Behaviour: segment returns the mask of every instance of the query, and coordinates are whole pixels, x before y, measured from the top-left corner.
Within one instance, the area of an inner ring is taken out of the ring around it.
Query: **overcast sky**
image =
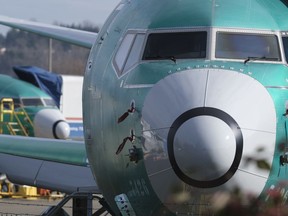
[[[29,20],[33,19],[41,22],[51,24],[55,22],[66,24],[73,24],[71,23],[79,24],[85,21],[91,21],[93,24],[101,26],[112,11],[116,7],[120,0],[0,0],[0,15]],[[0,33],[7,31],[7,28],[0,25]]]

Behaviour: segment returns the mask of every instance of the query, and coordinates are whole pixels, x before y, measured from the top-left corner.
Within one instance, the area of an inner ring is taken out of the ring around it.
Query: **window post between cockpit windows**
[[[282,36],[282,39],[284,51],[286,62],[287,65],[288,63],[288,32],[287,35]]]

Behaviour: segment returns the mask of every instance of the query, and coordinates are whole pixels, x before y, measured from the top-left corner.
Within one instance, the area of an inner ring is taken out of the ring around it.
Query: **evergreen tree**
[[[6,52],[0,52],[0,73],[13,74],[12,67],[15,66],[22,66],[27,65],[40,67],[47,70],[49,69],[49,39],[32,33],[12,29],[7,33],[6,37],[0,34],[0,49],[4,49]],[[60,74],[83,75],[84,73],[86,63],[89,53],[89,49],[84,48],[59,41],[53,40],[52,47],[52,71]],[[61,26],[89,31],[98,32],[99,28],[86,21],[79,25],[73,24],[69,26],[61,24]]]

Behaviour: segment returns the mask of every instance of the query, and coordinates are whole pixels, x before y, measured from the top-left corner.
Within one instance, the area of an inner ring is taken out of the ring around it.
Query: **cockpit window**
[[[22,98],[21,101],[22,99],[23,106],[44,106],[43,102],[42,102],[41,98]]]
[[[51,107],[56,107],[56,105],[53,99],[49,98],[45,98],[43,99],[46,106]]]
[[[118,76],[122,75],[132,67],[139,62],[141,56],[140,55],[144,41],[145,37],[145,34],[141,33],[130,33],[126,34],[122,41],[120,46],[118,49],[114,59],[114,65],[117,71]]]
[[[238,33],[222,32],[218,32],[216,40],[216,51],[215,58],[234,59],[249,59],[269,61],[281,61],[279,46],[277,36],[273,35],[257,34]]]
[[[21,107],[21,103],[19,98],[13,98],[14,106],[14,108],[18,108]]]
[[[284,50],[287,64],[288,62],[288,37],[284,37],[282,38]]]
[[[17,98],[13,98],[14,102],[14,106],[15,108],[31,106],[35,106],[52,107],[56,107],[56,105],[53,99],[51,98],[23,98],[19,99]]]
[[[172,32],[168,33],[151,33],[148,37],[143,57],[143,60],[154,60],[175,59],[188,59],[205,58],[206,56],[207,36],[207,32]]]

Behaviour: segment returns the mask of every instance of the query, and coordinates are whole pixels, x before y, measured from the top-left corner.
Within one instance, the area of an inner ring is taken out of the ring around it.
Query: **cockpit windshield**
[[[205,58],[206,56],[207,32],[179,32],[151,33],[148,37],[145,49],[144,51],[143,60],[157,60],[172,59],[170,60],[177,59],[188,59]]]
[[[278,41],[276,35],[260,34],[237,33],[223,32],[218,32],[216,40],[216,51],[215,58],[234,59],[251,59],[269,61],[281,61],[280,52]]]
[[[21,99],[24,107],[27,106],[44,106],[43,102],[42,102],[41,98],[23,98]]]
[[[57,106],[52,98],[13,98],[14,106],[16,108],[32,106],[50,107],[57,107]]]

